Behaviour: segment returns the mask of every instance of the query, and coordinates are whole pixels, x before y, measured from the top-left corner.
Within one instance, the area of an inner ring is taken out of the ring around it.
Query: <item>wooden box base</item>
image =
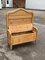
[[[10,34],[8,30],[7,36],[8,34],[8,43],[10,46],[11,47],[14,45],[20,44],[28,42],[36,41],[37,39],[37,29],[35,28],[34,27],[32,32],[29,31],[24,33],[25,32],[21,33],[17,34],[19,33],[15,34],[16,33]]]

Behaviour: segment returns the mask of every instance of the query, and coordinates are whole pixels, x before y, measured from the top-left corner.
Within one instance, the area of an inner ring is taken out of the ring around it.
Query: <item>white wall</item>
[[[36,9],[40,9],[45,10],[45,0],[26,0],[26,4],[25,7],[27,8]]]
[[[0,1],[0,9],[2,9],[2,5],[1,0]]]
[[[3,1],[2,7],[6,7],[6,1],[4,0]]]
[[[13,0],[9,0],[9,7],[13,7]]]

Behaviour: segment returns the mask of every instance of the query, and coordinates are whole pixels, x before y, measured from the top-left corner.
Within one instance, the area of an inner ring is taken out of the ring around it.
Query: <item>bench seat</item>
[[[31,32],[32,28],[32,24],[19,24],[21,25],[16,24],[14,25],[10,25],[8,31],[11,33],[16,33],[20,32],[29,31],[30,30]]]

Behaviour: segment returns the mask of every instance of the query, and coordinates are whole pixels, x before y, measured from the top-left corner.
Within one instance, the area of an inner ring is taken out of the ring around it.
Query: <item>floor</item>
[[[40,11],[32,10],[34,14],[34,20],[33,18],[34,22],[34,25],[37,26],[38,30],[38,39],[35,45],[35,42],[31,43],[29,43],[18,45],[13,47],[13,50],[10,49],[7,45],[7,41],[6,28],[6,15],[7,11],[15,10],[12,8],[7,8],[5,9],[0,10],[0,60],[45,60],[45,11]]]

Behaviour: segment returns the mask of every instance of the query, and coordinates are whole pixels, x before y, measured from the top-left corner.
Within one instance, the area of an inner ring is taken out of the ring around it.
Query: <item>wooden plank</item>
[[[15,32],[19,33],[17,32],[29,31],[30,30],[31,32],[32,28],[32,24],[22,24],[18,25],[16,24],[8,27],[10,28],[8,29],[10,33],[17,33]]]
[[[24,18],[31,19],[32,19],[32,16],[28,15],[29,16],[19,16],[11,15],[13,16],[9,16],[8,19],[11,20],[22,19],[26,19]]]

